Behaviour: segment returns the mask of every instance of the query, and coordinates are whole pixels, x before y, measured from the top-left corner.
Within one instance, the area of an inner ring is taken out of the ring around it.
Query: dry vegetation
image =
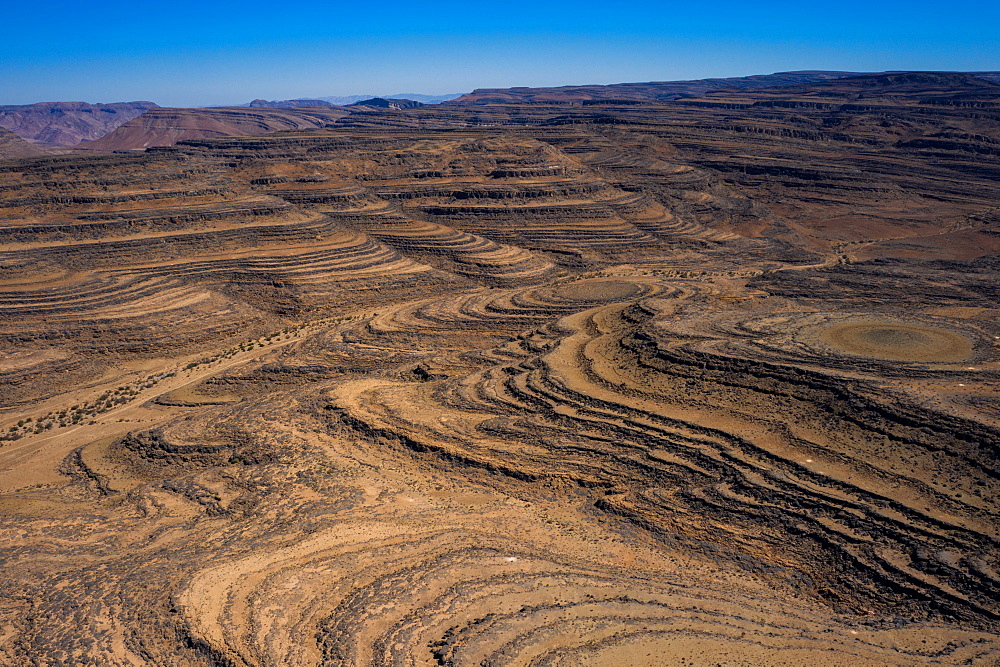
[[[997,467],[1000,432],[1000,310],[997,305],[1000,110],[925,102],[905,96],[875,103],[822,107],[724,104],[476,105],[353,114],[328,129],[189,141],[140,153],[43,157],[0,162],[0,320],[3,441],[0,445],[0,527],[5,575],[0,581],[0,663],[58,665],[880,665],[995,664],[1000,656]]]

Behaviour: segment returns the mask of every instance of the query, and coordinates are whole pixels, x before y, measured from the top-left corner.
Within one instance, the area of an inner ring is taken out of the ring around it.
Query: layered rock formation
[[[320,108],[316,107],[277,109],[263,108],[222,107],[201,109],[174,109],[160,108],[124,124],[113,132],[95,141],[88,142],[78,147],[82,150],[105,152],[119,150],[132,150],[158,146],[172,145],[178,141],[195,138],[252,135],[291,130],[319,128],[334,122],[349,112],[336,108]]]
[[[379,97],[356,101],[349,106],[354,107],[362,107],[366,109],[389,109],[398,110],[416,108],[423,106],[421,102],[409,99],[388,98],[380,98]]]
[[[311,107],[329,107],[334,105],[327,101],[319,99],[306,99],[278,100],[270,101],[262,99],[255,99],[249,103],[248,107],[255,108],[288,108]]]
[[[1000,112],[979,80],[918,75],[730,97],[708,94],[693,103],[476,105],[358,112],[326,128],[256,136],[200,138],[129,154],[49,156],[0,162],[0,321],[3,439],[0,449],[0,529],[5,537],[0,662],[7,664],[621,665],[626,664],[878,665],[991,664],[1000,652],[1000,578],[996,462],[1000,437],[1000,310],[997,306]]]
[[[45,149],[30,143],[10,131],[0,128],[0,159],[5,159],[29,157],[43,155],[47,153]]]
[[[129,102],[106,104],[90,104],[82,102],[57,102],[26,105],[14,105],[0,106],[0,126],[37,145],[52,147],[69,147],[104,136],[123,124],[158,106],[151,102]]]
[[[477,89],[470,93],[451,100],[449,104],[480,104],[542,102],[573,102],[607,100],[663,101],[696,95],[719,89],[755,89],[786,85],[804,84],[857,75],[857,72],[827,71],[794,71],[764,75],[724,78],[713,78],[685,81],[650,82],[601,85],[583,85],[552,87],[522,87],[502,89]]]
[[[683,101],[687,104],[751,104],[757,106],[779,106],[785,108],[843,109],[844,104],[850,110],[870,113],[902,105],[937,106],[996,107],[1000,98],[1000,84],[968,73],[948,72],[904,72],[854,76],[807,85],[782,86],[760,90],[737,91],[729,90],[711,91],[701,98],[688,98]]]

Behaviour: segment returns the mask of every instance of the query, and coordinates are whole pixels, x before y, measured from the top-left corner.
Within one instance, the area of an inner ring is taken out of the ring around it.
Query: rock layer
[[[5,129],[0,129],[0,159],[8,159],[30,157],[44,155],[47,151],[26,141],[17,135]]]
[[[121,125],[156,107],[153,102],[128,102],[105,104],[90,104],[82,102],[56,102],[25,105],[14,105],[0,106],[0,126],[37,145],[49,147],[72,147],[84,141],[92,141],[109,133]],[[23,157],[7,155],[6,157]]]
[[[156,146],[172,145],[181,140],[198,138],[264,134],[280,131],[322,127],[349,113],[341,109],[316,107],[277,109],[263,108],[222,107],[203,109],[174,109],[158,108],[117,128],[113,132],[78,147],[83,150],[94,151],[136,150]]]
[[[809,91],[769,91],[751,100],[689,104],[481,105],[364,112],[325,128],[255,136],[189,139],[143,152],[37,157],[0,163],[0,375],[4,434],[0,454],[0,530],[4,536],[0,655],[3,664],[362,665],[613,665],[628,664],[881,665],[992,664],[1000,653],[996,462],[1000,437],[1000,311],[997,307],[997,117],[978,83],[954,79],[945,105],[884,80],[875,111],[818,86],[830,106],[797,104]]]

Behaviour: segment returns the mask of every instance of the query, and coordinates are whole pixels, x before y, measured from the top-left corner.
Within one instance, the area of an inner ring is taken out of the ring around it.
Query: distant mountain
[[[249,103],[248,107],[255,108],[290,108],[313,107],[330,107],[335,105],[323,99],[298,99],[278,101],[270,101],[262,99],[256,99]]]
[[[725,88],[752,89],[785,85],[804,84],[858,75],[858,72],[832,71],[792,71],[772,74],[730,78],[713,78],[685,81],[676,81],[530,88],[520,87],[501,89],[479,89],[451,100],[446,104],[478,104],[534,102],[577,102],[607,100],[642,101],[667,101]]]
[[[994,83],[1000,84],[1000,71],[982,71],[980,72],[968,72],[971,74],[981,79]]]
[[[32,157],[47,154],[47,150],[28,142],[19,136],[8,130],[0,128],[0,159],[6,159],[28,157]]]
[[[461,93],[440,95],[432,95],[409,93],[402,93],[390,95],[366,95],[334,96],[314,98],[277,101],[270,101],[259,99],[242,106],[276,108],[295,108],[305,106],[348,106],[365,100],[376,99],[404,99],[429,104],[435,104],[460,97]]]
[[[52,147],[68,147],[104,136],[123,124],[158,106],[153,102],[137,101],[106,104],[90,104],[82,102],[59,102],[0,106],[0,126],[37,145]]]
[[[346,106],[365,99],[370,99],[378,96],[379,95],[367,94],[361,94],[363,95],[336,96],[320,97],[319,99],[330,103],[336,106]]]
[[[157,108],[119,127],[115,131],[100,139],[77,146],[81,150],[109,151],[142,149],[153,146],[173,145],[180,140],[216,137],[256,135],[282,131],[321,128],[352,112],[342,108],[276,109],[266,108],[224,107],[205,109],[189,109]]]
[[[968,79],[947,79],[947,75],[971,77],[983,82],[1000,84],[1000,72],[951,72],[925,73],[903,72],[870,73],[860,72],[804,70],[733,78],[711,78],[695,80],[552,87],[519,87],[499,89],[479,89],[446,102],[451,105],[539,102],[554,102],[599,103],[603,101],[617,101],[640,102],[666,101],[710,95],[734,95],[739,91],[746,91],[837,82],[850,78],[859,80],[854,85],[862,85],[864,76],[908,76],[914,74],[934,74],[946,77],[933,84],[943,91],[955,86],[962,87],[969,83]],[[911,86],[910,91],[915,92],[928,81]],[[884,80],[872,84],[880,89],[884,88]],[[810,88],[816,92],[823,88]]]
[[[430,95],[410,93],[399,93],[386,96],[380,96],[391,99],[408,99],[413,100],[427,104],[436,104],[455,99],[461,96],[462,93],[438,95]]]
[[[867,74],[814,83],[749,90],[728,89],[711,91],[701,96],[682,99],[680,103],[692,105],[767,106],[824,108],[850,104],[855,105],[905,104],[966,106],[1000,108],[1000,76],[997,82],[990,81],[980,75],[958,72],[887,72],[876,74]]]
[[[409,99],[404,99],[370,98],[372,99],[362,100],[349,105],[353,110],[365,110],[363,109],[355,109],[359,107],[382,110],[386,109],[397,110],[416,108],[425,106],[423,103]]]
[[[809,85],[783,86],[774,90],[810,92],[821,94],[825,92],[847,95],[852,94],[863,95],[870,92],[881,94],[913,94],[920,95],[953,93],[957,90],[977,89],[992,90],[998,89],[998,84],[971,73],[957,72],[909,71],[858,75]]]

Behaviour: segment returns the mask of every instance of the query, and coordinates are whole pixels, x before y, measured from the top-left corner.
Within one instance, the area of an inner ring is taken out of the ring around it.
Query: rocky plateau
[[[1000,665],[1000,84],[978,75],[924,72],[857,75],[797,72],[769,85],[700,84],[677,99],[624,98],[621,88],[553,98],[516,88],[440,105],[152,110],[69,155],[0,154],[0,665],[798,665]]]

